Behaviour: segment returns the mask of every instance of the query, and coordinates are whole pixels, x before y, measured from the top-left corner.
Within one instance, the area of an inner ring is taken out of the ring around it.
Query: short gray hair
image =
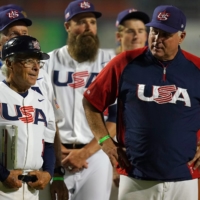
[[[6,63],[6,59],[4,62],[3,60],[3,64],[1,68],[1,72],[7,79],[9,76],[9,72],[8,67]],[[7,58],[10,62],[13,62],[15,58],[13,57],[15,56],[11,56]]]

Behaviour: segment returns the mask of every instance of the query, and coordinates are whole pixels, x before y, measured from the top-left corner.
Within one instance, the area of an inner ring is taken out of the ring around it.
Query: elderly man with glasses
[[[53,145],[55,133],[55,118],[52,105],[44,96],[31,89],[31,86],[35,84],[38,77],[39,71],[43,64],[41,60],[49,59],[49,55],[41,51],[39,42],[34,38],[26,35],[14,37],[5,43],[2,50],[2,56],[3,64],[2,68],[3,72],[6,76],[6,79],[0,83],[0,103],[1,109],[0,122],[0,126],[12,125],[18,127],[18,132],[15,151],[13,155],[16,159],[13,165],[5,166],[1,160],[0,165],[0,200],[17,200],[21,199],[28,200],[39,200],[39,190],[44,188],[49,182],[53,174],[54,168],[54,150]]]

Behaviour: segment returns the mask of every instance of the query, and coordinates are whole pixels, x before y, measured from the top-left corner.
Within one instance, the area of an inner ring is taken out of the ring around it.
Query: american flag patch
[[[54,99],[54,102],[56,109],[59,109],[59,106],[56,99]]]

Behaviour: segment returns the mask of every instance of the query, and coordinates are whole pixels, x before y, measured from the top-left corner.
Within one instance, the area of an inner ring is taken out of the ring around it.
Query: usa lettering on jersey
[[[138,88],[137,93],[139,99],[143,101],[154,102],[161,104],[171,103],[176,104],[177,101],[180,101],[185,102],[185,106],[191,107],[191,103],[187,90],[182,88],[176,87],[175,85],[157,86],[152,86],[152,96],[150,97],[146,97],[144,94],[145,89],[145,85],[141,84],[138,84]]]
[[[11,116],[10,114],[8,105],[5,103],[1,103],[0,106],[0,111],[1,117],[5,119],[5,120],[12,121],[17,121],[19,120],[25,123],[30,123],[37,124],[40,122],[44,123],[44,126],[47,126],[47,122],[46,117],[44,113],[41,109],[35,108],[32,107],[34,106],[25,106],[13,105],[14,107],[15,112],[15,116]]]
[[[59,75],[61,72],[55,70],[53,73],[53,81],[56,86],[64,87],[67,86],[74,88],[78,88],[83,87],[87,88],[96,77],[99,74],[97,73],[89,73],[88,71],[74,72],[67,72],[66,79],[64,82],[59,81]]]

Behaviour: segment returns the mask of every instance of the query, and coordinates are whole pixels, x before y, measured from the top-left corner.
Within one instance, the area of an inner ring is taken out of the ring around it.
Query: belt
[[[68,149],[80,149],[87,145],[88,144],[77,144],[73,143],[75,144],[63,144],[63,146],[64,146]]]
[[[36,175],[19,175],[18,178],[19,180],[23,180],[22,181],[27,183],[28,182],[36,182],[38,180]]]

